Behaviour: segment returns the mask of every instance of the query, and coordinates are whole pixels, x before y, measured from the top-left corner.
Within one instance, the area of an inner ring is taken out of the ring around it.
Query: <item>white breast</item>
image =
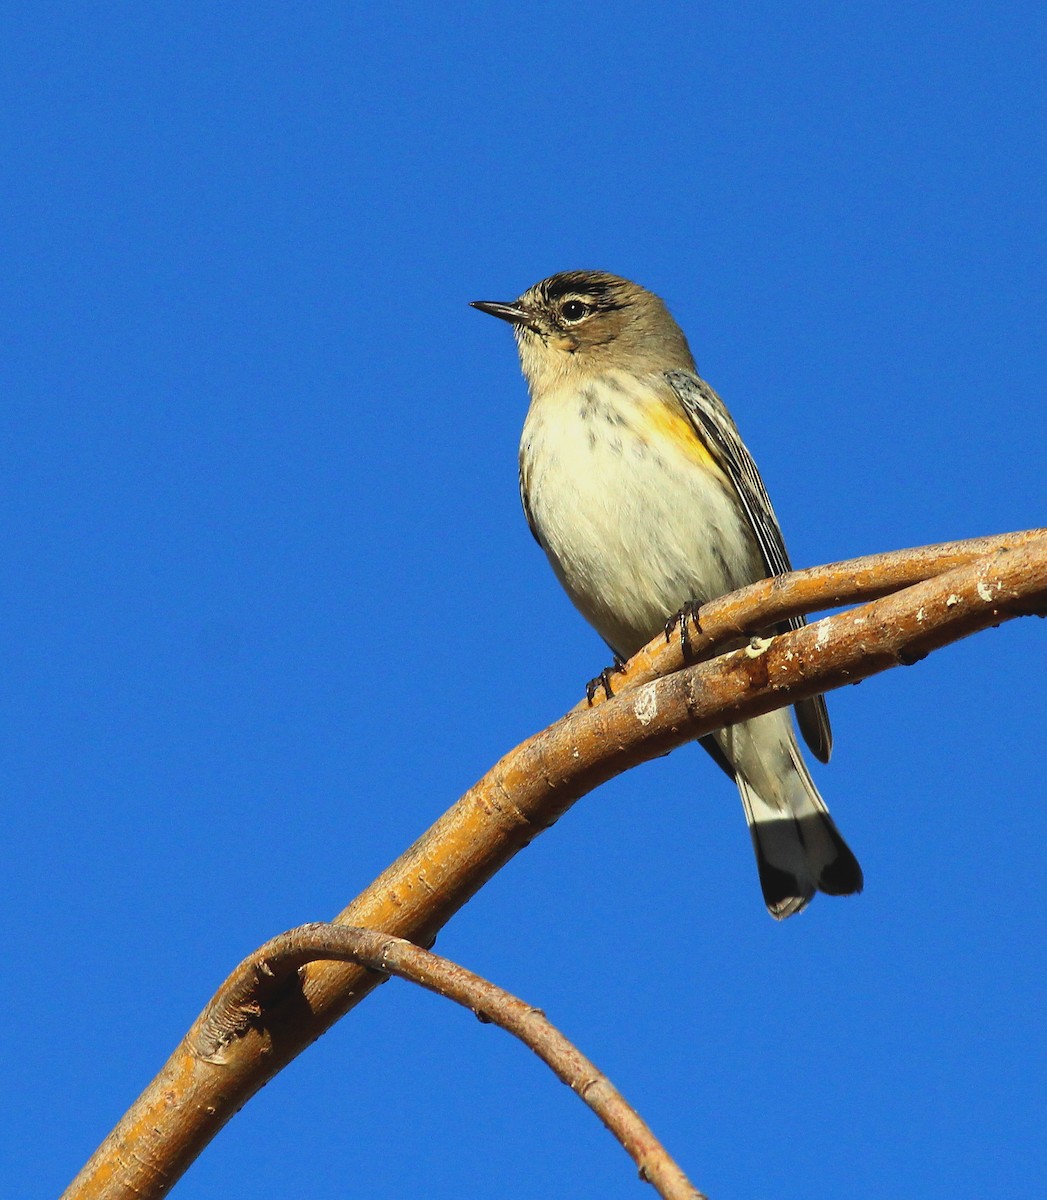
[[[704,470],[664,432],[642,437],[645,392],[649,401],[651,385],[617,375],[603,376],[583,389],[565,388],[532,404],[524,427],[520,449],[521,489],[536,532],[560,581],[578,609],[619,655],[627,658],[649,640],[687,600],[705,601],[765,575],[762,559],[729,484],[711,470]]]

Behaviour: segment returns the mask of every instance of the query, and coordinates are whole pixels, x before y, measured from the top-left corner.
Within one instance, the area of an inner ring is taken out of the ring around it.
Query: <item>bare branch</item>
[[[612,776],[720,727],[916,660],[944,644],[1047,606],[1047,530],[921,551],[907,551],[786,576],[746,591],[748,602],[730,597],[702,609],[699,622],[707,632],[721,613],[725,640],[794,615],[878,594],[881,598],[809,626],[682,669],[678,647],[674,663],[662,666],[659,638],[636,657],[675,673],[635,684],[608,702],[574,711],[505,756],[337,918],[337,923],[381,930],[424,944],[501,866],[583,795]],[[360,966],[325,962],[303,967],[299,986],[267,998],[267,1023],[261,1027],[244,1011],[231,1020],[229,1007],[208,1005],[162,1070],[66,1191],[66,1200],[142,1200],[163,1195],[220,1128],[265,1082],[371,990],[377,977]],[[905,589],[882,595],[886,587]]]
[[[702,606],[700,616],[701,630],[690,630],[688,663],[706,659],[740,637],[763,633],[789,618],[879,598],[1002,550],[1016,549],[1047,536],[1047,530],[1042,528],[996,536],[964,540],[866,556],[793,572],[789,575],[760,581]],[[684,663],[679,639],[656,639],[630,659],[625,671],[612,677],[615,694],[679,669]],[[606,697],[597,690],[592,703],[600,703]],[[588,707],[589,701],[583,700],[572,711]]]
[[[604,1074],[549,1022],[544,1013],[467,969],[404,940],[368,929],[318,922],[296,928],[269,941],[238,966],[211,1002],[212,1023],[221,1027],[266,1026],[269,999],[298,985],[298,969],[318,961],[352,962],[375,971],[404,978],[472,1010],[483,1021],[498,1025],[532,1049],[599,1117],[636,1163],[641,1177],[669,1200],[704,1200],[638,1114]]]

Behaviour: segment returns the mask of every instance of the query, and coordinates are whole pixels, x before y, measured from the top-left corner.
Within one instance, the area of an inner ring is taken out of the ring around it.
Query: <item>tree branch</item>
[[[1034,529],[998,536],[964,540],[871,555],[807,569],[758,582],[701,606],[701,630],[689,630],[689,654],[685,660],[680,639],[656,639],[630,659],[624,672],[613,675],[614,694],[680,669],[684,664],[709,658],[724,646],[744,636],[759,634],[790,618],[855,603],[877,599],[1003,550],[1017,549],[1047,536],[1047,529]],[[591,703],[601,703],[606,697],[598,690]],[[590,704],[584,699],[571,711],[579,711]]]
[[[317,923],[298,927],[267,942],[239,965],[211,1002],[212,1021],[225,1028],[264,1027],[268,1021],[267,1007],[272,998],[296,983],[299,969],[319,961],[351,962],[380,973],[406,979],[472,1010],[480,1020],[498,1025],[528,1046],[596,1113],[638,1166],[640,1176],[668,1200],[704,1200],[638,1114],[604,1074],[549,1022],[544,1013],[467,969],[404,940],[367,929],[334,924]]]
[[[635,658],[622,693],[596,706],[578,708],[504,757],[337,918],[337,923],[381,930],[424,944],[508,860],[584,794],[618,773],[723,726],[916,660],[936,648],[1018,615],[1043,612],[1047,602],[1047,529],[915,551],[904,551],[784,576],[703,607],[698,618],[709,647],[793,615],[878,595],[879,599],[802,628],[682,669],[680,650],[658,638]],[[66,1200],[143,1200],[164,1195],[218,1130],[261,1086],[371,990],[378,979],[360,965],[309,963],[281,993],[268,997],[265,1027],[225,1006],[208,1005],[160,1072],[66,1191]],[[657,678],[642,672],[673,671]]]

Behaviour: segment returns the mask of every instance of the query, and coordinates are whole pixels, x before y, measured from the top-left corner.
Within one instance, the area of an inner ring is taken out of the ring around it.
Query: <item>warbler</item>
[[[722,400],[699,376],[686,338],[660,297],[625,279],[601,271],[568,271],[540,281],[511,302],[475,301],[473,307],[511,323],[531,400],[520,443],[520,490],[528,524],[570,599],[622,663],[646,644],[686,605],[703,603],[755,581],[791,570],[780,528],[758,470]],[[727,727],[700,741],[737,784],[754,846],[764,901],[778,920],[802,910],[817,891],[837,895],[858,893],[864,884],[861,868],[835,826],[804,762],[788,710],[779,710]],[[819,760],[829,761],[832,736],[824,700],[820,695],[796,704],[796,718],[807,745]]]

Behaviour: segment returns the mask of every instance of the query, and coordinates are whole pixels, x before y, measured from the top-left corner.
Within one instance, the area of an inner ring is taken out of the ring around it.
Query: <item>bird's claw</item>
[[[701,633],[701,626],[699,616],[701,605],[697,600],[688,600],[680,610],[668,619],[665,626],[666,643],[671,641],[674,631],[678,630],[681,643],[682,654],[685,659],[689,658],[691,653],[690,627],[692,623],[696,633]]]
[[[586,685],[587,703],[592,707],[597,692],[602,686],[606,699],[612,699],[614,694],[611,684],[611,675],[625,673],[625,662],[615,654],[613,665],[604,669]]]

